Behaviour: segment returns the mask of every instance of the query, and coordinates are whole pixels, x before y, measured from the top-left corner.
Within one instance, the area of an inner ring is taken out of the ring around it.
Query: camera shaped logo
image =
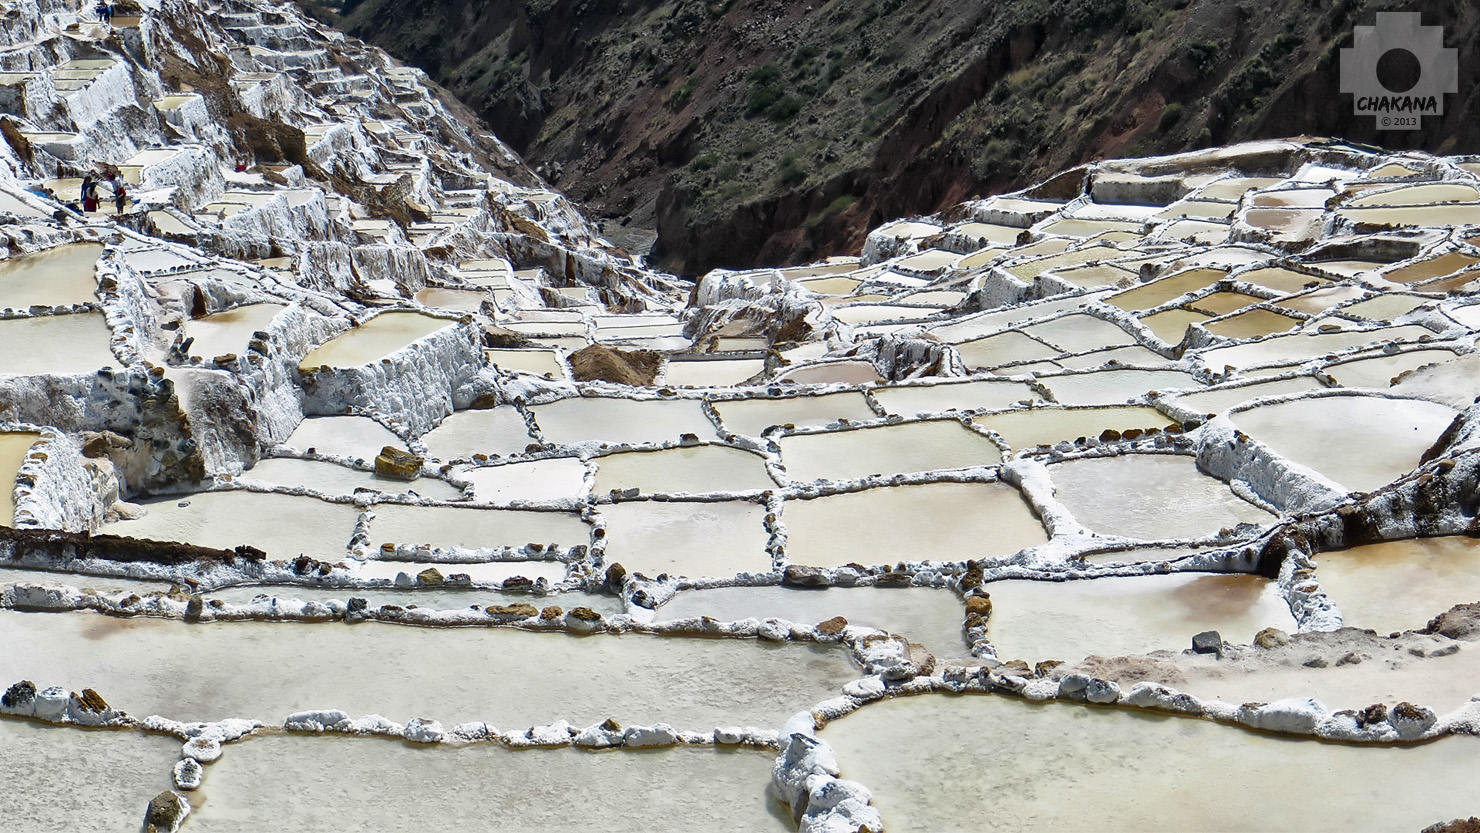
[[[1443,116],[1445,94],[1458,93],[1458,69],[1457,50],[1443,46],[1444,29],[1439,26],[1422,26],[1421,14],[1414,12],[1381,12],[1376,15],[1376,26],[1354,26],[1353,47],[1341,49],[1340,68],[1340,91],[1354,95],[1354,113],[1359,116],[1373,116],[1378,130],[1418,130],[1423,116]],[[1415,62],[1419,78],[1407,89],[1389,90],[1380,78],[1379,67],[1385,57],[1405,60],[1411,68]]]

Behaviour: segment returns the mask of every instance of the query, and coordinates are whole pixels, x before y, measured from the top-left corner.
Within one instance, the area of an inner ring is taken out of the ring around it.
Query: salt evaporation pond
[[[584,495],[587,467],[577,457],[548,459],[504,465],[471,468],[459,472],[459,476],[473,484],[475,499],[481,502],[507,503],[514,500],[533,501],[573,501]]]
[[[1130,429],[1166,428],[1174,422],[1154,408],[1143,406],[1121,406],[1093,408],[1037,408],[985,415],[972,420],[977,426],[994,431],[1015,451],[1040,445],[1052,445],[1062,441],[1073,441],[1079,438],[1098,438],[1108,429],[1123,432]]]
[[[185,337],[193,339],[187,353],[207,360],[228,355],[240,355],[244,353],[255,332],[265,330],[274,317],[285,308],[282,304],[263,303],[239,307],[188,321],[184,326]]]
[[[1316,555],[1317,577],[1324,592],[1341,611],[1346,626],[1374,629],[1386,633],[1420,628],[1438,614],[1457,604],[1480,601],[1480,540],[1457,536],[1385,542]]]
[[[0,611],[0,634],[9,648],[0,671],[10,680],[27,679],[77,690],[94,686],[112,706],[142,717],[153,713],[187,722],[242,717],[280,724],[289,714],[308,709],[341,709],[353,716],[377,714],[402,722],[416,716],[452,724],[480,719],[504,729],[545,725],[561,718],[583,728],[611,717],[626,725],[666,722],[680,729],[707,730],[719,725],[777,727],[798,710],[836,695],[841,685],[860,674],[845,649],[810,644],[637,635],[580,637],[507,628],[434,629],[370,622],[357,625],[248,622],[197,624],[150,618],[121,619],[88,612],[47,614]]]
[[[1448,350],[1416,350],[1406,352],[1379,356],[1331,365],[1324,369],[1342,387],[1364,387],[1381,389],[1390,387],[1395,378],[1409,371],[1432,364],[1440,363],[1454,359],[1457,354]]]
[[[1173,389],[1196,389],[1203,386],[1191,374],[1172,370],[1106,370],[1098,372],[1042,377],[1038,380],[1050,391],[1057,402],[1067,405],[1082,405],[1121,404],[1141,397],[1149,391]]]
[[[325,416],[305,418],[283,443],[304,453],[311,449],[320,454],[341,456],[351,459],[374,459],[385,446],[401,446],[402,442],[394,433],[369,417],[357,416]]]
[[[332,503],[315,498],[235,490],[148,499],[140,502],[148,511],[141,519],[119,521],[102,528],[104,533],[151,540],[181,542],[227,550],[246,544],[266,552],[270,559],[290,559],[302,554],[333,562],[345,556],[360,511],[352,505]]]
[[[1003,483],[935,483],[919,485],[880,487],[818,498],[786,500],[782,516],[788,535],[786,551],[790,562],[814,566],[891,565],[907,560],[959,561],[1008,554],[1044,543],[1047,539],[1042,525],[1017,490]]]
[[[773,560],[765,550],[770,537],[764,526],[765,505],[741,501],[703,502],[671,502],[639,501],[619,503],[601,507],[607,526],[606,562],[619,562],[630,571],[641,572],[650,577],[666,574],[690,577],[730,577],[743,572],[770,572]]]
[[[956,346],[963,362],[970,368],[993,368],[1009,364],[1038,361],[1059,356],[1062,351],[1044,344],[1020,332],[1011,331],[961,343]]]
[[[1240,523],[1269,524],[1276,518],[1234,494],[1226,483],[1198,471],[1194,458],[1180,455],[1129,454],[1110,457],[1084,458],[1054,464],[1048,468],[1057,496],[1079,523],[1097,534],[1151,540],[1205,537]]]
[[[14,522],[14,492],[19,469],[24,463],[33,444],[40,439],[40,434],[28,432],[0,432],[0,526],[12,526]]]
[[[720,387],[738,385],[765,371],[765,362],[761,359],[713,359],[705,360],[669,361],[665,371],[665,383],[685,387]]]
[[[444,481],[434,478],[424,477],[411,481],[382,477],[371,471],[362,471],[333,463],[289,458],[271,458],[262,460],[241,475],[238,479],[253,479],[279,486],[291,487],[300,486],[330,496],[353,495],[357,489],[366,489],[393,494],[407,494],[440,500],[451,500],[461,498],[463,492]]]
[[[1236,412],[1231,416],[1235,425],[1282,456],[1313,469],[1349,491],[1371,491],[1393,481],[1417,467],[1420,457],[1452,422],[1456,412],[1445,406],[1419,400],[1338,395],[1297,399]]]
[[[476,454],[499,456],[522,453],[534,442],[528,431],[526,422],[519,410],[511,406],[502,406],[491,409],[459,411],[448,416],[434,429],[422,437],[430,456],[442,460],[467,459]]]
[[[547,443],[571,444],[589,441],[638,444],[678,441],[683,434],[693,434],[703,439],[715,439],[715,428],[706,416],[699,400],[634,400],[622,398],[576,397],[533,407],[536,422]]]
[[[440,548],[458,547],[467,549],[509,547],[522,547],[528,543],[546,544],[552,543],[565,547],[589,544],[589,530],[577,514],[570,512],[505,509],[485,509],[439,506],[423,506],[383,503],[375,506],[369,532],[373,545],[392,543],[404,545],[427,544]]]
[[[1209,389],[1191,393],[1183,393],[1170,398],[1175,405],[1204,414],[1218,414],[1257,398],[1287,395],[1322,388],[1321,383],[1311,376],[1296,376],[1290,378]]]
[[[1189,648],[1194,634],[1217,629],[1226,641],[1248,643],[1266,626],[1295,631],[1295,621],[1275,582],[1254,575],[1180,573],[1164,575],[1101,578],[1060,582],[1011,580],[993,582],[984,586],[994,604],[988,623],[988,635],[1001,659],[1023,659],[1031,664],[1048,659],[1076,661],[1092,654],[1106,657]]]
[[[929,413],[939,413],[954,410],[999,409],[1011,407],[1019,402],[1040,400],[1039,396],[1028,385],[1018,382],[989,380],[960,383],[880,387],[872,391],[874,397],[887,413],[904,416]]]
[[[595,494],[605,494],[615,489],[637,488],[645,494],[704,493],[720,492],[735,493],[752,492],[773,489],[777,485],[766,472],[764,458],[755,453],[723,445],[701,445],[655,451],[617,453],[595,459],[598,466],[594,490]]]
[[[417,578],[424,570],[435,569],[443,576],[466,575],[471,582],[482,585],[498,584],[517,577],[534,581],[542,578],[551,584],[564,580],[568,572],[564,562],[548,560],[507,560],[470,563],[399,561],[371,559],[358,563],[355,573],[359,579],[417,583]]]
[[[91,373],[101,368],[120,366],[111,349],[112,333],[101,313],[83,313],[0,320],[0,374],[40,375],[45,374],[67,375]],[[35,349],[38,344],[48,345],[44,350]]]
[[[212,833],[253,832],[274,829],[407,831],[471,829],[493,825],[496,829],[608,833],[615,830],[685,833],[696,830],[777,831],[793,829],[782,807],[767,797],[773,754],[748,749],[698,748],[593,752],[573,749],[514,751],[495,745],[425,748],[379,739],[272,735],[235,745],[211,768],[205,786],[191,797],[199,806],[187,822],[188,828]]]
[[[416,341],[456,323],[450,320],[413,312],[393,311],[381,314],[336,336],[312,351],[300,363],[300,368],[307,369],[323,366],[338,367],[355,367],[377,361],[394,353]]]
[[[90,730],[58,727],[0,717],[0,770],[4,771],[8,787],[0,791],[0,815],[7,829],[19,831],[75,831],[137,833],[150,799],[171,786],[170,769],[180,756],[180,742],[171,738],[125,730]]]
[[[720,621],[775,618],[803,625],[816,624],[841,615],[851,624],[889,631],[920,643],[940,658],[968,656],[963,636],[964,604],[952,590],[928,588],[887,588],[865,587],[824,589],[769,586],[765,587],[735,587],[681,591],[657,610],[661,622],[706,615]]]
[[[97,302],[95,265],[104,247],[90,242],[60,246],[38,252],[13,256],[0,261],[0,308],[27,309],[33,305],[50,306],[64,306]]]
[[[758,437],[768,428],[774,426],[821,427],[842,419],[857,421],[876,419],[878,415],[874,413],[860,392],[843,392],[825,395],[784,398],[762,398],[717,402],[714,407],[719,414],[726,430],[736,434]]]
[[[1288,831],[1419,830],[1431,823],[1474,814],[1473,785],[1480,776],[1480,741],[1463,735],[1411,747],[1360,747],[1265,735],[1198,719],[1143,712],[1052,703],[1036,704],[997,695],[930,696],[887,699],[827,725],[820,736],[835,748],[843,777],[868,784],[889,831],[933,833],[980,831],[983,818],[1007,830],[1079,830],[1092,818],[1095,828],[1154,830],[1241,831]]]
[[[876,474],[884,475],[994,465],[1001,461],[1001,452],[990,439],[965,427],[957,420],[945,419],[836,432],[791,435],[782,438],[780,444],[787,475],[793,483],[820,480],[849,480]]]
[[[571,591],[536,596],[526,592],[507,592],[477,588],[425,584],[410,588],[381,587],[367,588],[343,588],[277,585],[242,585],[201,592],[205,600],[217,599],[234,604],[248,604],[259,598],[328,602],[334,600],[344,602],[353,597],[366,598],[371,607],[388,604],[404,607],[454,611],[468,609],[475,605],[480,607],[529,603],[542,608],[554,605],[566,610],[583,606],[605,615],[624,613],[624,604],[618,596]],[[119,583],[109,579],[66,580],[73,586],[84,585],[101,589],[118,587]],[[461,572],[470,565],[443,565],[437,569],[445,574]],[[168,582],[148,589],[169,590]],[[0,570],[0,581],[10,572]],[[140,587],[130,587],[130,592],[141,592]]]

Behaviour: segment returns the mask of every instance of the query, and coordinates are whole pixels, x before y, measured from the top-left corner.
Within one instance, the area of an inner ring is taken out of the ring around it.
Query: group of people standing
[[[114,14],[114,10],[113,5],[105,0],[99,0],[94,9],[100,23],[111,25]]]
[[[91,173],[85,174],[81,186],[81,195],[83,211],[89,213],[98,211],[100,202],[99,191],[99,186],[106,182],[112,191],[117,214],[123,214],[128,204],[129,199],[126,185],[121,177],[109,171],[100,178]]]

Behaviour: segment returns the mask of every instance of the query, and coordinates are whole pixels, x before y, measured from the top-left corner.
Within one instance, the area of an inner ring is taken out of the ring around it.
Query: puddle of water
[[[662,573],[690,577],[730,577],[742,572],[768,572],[772,567],[772,559],[766,551],[769,536],[764,527],[765,507],[760,504],[738,501],[710,502],[668,502],[641,501],[618,503],[600,508],[608,524],[606,563],[619,562],[629,570],[655,577]]]
[[[495,818],[498,829],[591,833],[620,829],[678,833],[697,829],[771,831],[791,830],[783,808],[767,797],[773,754],[751,750],[716,748],[676,748],[647,751],[590,752],[571,749],[515,751],[491,744],[457,748],[423,748],[400,743],[337,737],[266,737],[235,746],[212,769],[206,785],[194,795],[202,800],[187,824],[206,833],[250,833],[268,829],[406,831],[474,829]]]
[[[836,749],[843,777],[868,784],[889,831],[945,833],[979,830],[981,819],[1016,830],[1077,830],[1088,821],[1117,829],[1222,831],[1409,830],[1473,813],[1472,783],[1480,774],[1480,742],[1462,735],[1417,747],[1357,747],[1264,735],[1197,719],[1054,703],[1034,704],[998,695],[905,697],[882,701],[829,725],[820,735]],[[1188,781],[1229,785],[1212,800],[1189,800]],[[1003,766],[1003,750],[1012,750],[1011,766]]]
[[[774,489],[777,485],[766,472],[763,458],[751,452],[720,445],[704,445],[658,451],[618,453],[595,459],[599,466],[594,489],[595,494],[605,494],[611,490],[635,487],[646,493],[670,493],[744,492]]]
[[[461,472],[461,477],[473,483],[476,501],[505,502],[515,500],[544,501],[576,499],[585,493],[584,479],[587,468],[578,458],[556,458],[500,466],[472,468]]]
[[[1136,343],[1130,335],[1114,324],[1086,314],[1076,314],[1048,322],[1032,325],[1023,330],[1026,334],[1051,345],[1056,345],[1064,351],[1074,353],[1108,347],[1132,345]]]
[[[1273,337],[1261,341],[1210,350],[1200,353],[1199,357],[1208,368],[1221,371],[1224,367],[1245,368],[1263,364],[1295,364],[1332,352],[1364,345],[1374,345],[1389,341],[1413,341],[1425,335],[1432,335],[1432,331],[1420,326],[1410,325],[1361,332],[1355,331],[1310,334],[1302,333]]]
[[[441,480],[430,478],[419,478],[411,482],[384,477],[332,463],[288,458],[271,458],[262,460],[251,469],[243,473],[243,477],[283,486],[302,486],[329,495],[353,495],[358,487],[393,494],[413,493],[418,496],[442,500],[452,500],[462,497],[462,491]]]
[[[90,373],[104,367],[120,367],[112,352],[110,345],[112,334],[102,314],[88,313],[50,316],[35,318],[0,320],[0,374],[16,374],[27,375],[58,374],[65,375]],[[46,350],[36,350],[38,344],[47,344]]]
[[[569,444],[595,440],[611,443],[646,443],[679,440],[683,433],[692,433],[703,439],[715,438],[714,426],[705,415],[698,400],[655,400],[643,401],[614,398],[585,397],[566,399],[534,407],[535,418],[547,442]]]
[[[1211,317],[1210,315],[1177,307],[1140,318],[1141,322],[1148,327],[1157,338],[1169,345],[1176,346],[1182,341],[1189,326],[1194,323],[1208,321]]]
[[[1433,617],[1456,604],[1480,601],[1480,540],[1457,536],[1387,542],[1316,555],[1317,576],[1322,588],[1342,612],[1346,626],[1374,629],[1383,634],[1422,627]]]
[[[88,243],[59,246],[36,253],[13,256],[0,262],[0,307],[26,309],[34,305],[55,306],[97,302],[96,294],[97,282],[94,266],[103,249],[101,245]]]
[[[327,416],[305,418],[284,443],[289,446],[304,452],[311,448],[322,454],[338,455],[353,459],[373,460],[385,446],[403,447],[402,441],[393,433],[369,417],[353,416]]]
[[[1235,339],[1255,338],[1288,331],[1300,325],[1302,320],[1261,308],[1257,308],[1206,324],[1207,330],[1213,334]]]
[[[1275,520],[1272,515],[1236,496],[1224,482],[1200,472],[1192,458],[1168,455],[1134,455],[1081,459],[1055,464],[1049,469],[1057,497],[1082,525],[1100,534],[1152,540],[1204,537],[1243,522],[1266,524]]]
[[[1205,414],[1219,414],[1243,403],[1259,397],[1289,394],[1324,387],[1309,375],[1291,378],[1234,387],[1215,388],[1204,391],[1176,396],[1171,401],[1180,406]]]
[[[871,393],[889,414],[908,416],[923,413],[936,413],[954,410],[985,409],[998,409],[1010,407],[1021,401],[1036,401],[1041,399],[1027,384],[993,380],[961,383],[951,383],[921,386],[878,387]]]
[[[1045,530],[1016,489],[1001,483],[935,483],[919,485],[880,487],[857,492],[803,500],[786,500],[782,517],[788,532],[787,554],[792,563],[820,566],[839,566],[854,562],[867,566],[896,563],[908,559],[959,560],[1009,554],[1046,542]]]
[[[187,354],[208,360],[229,354],[238,355],[244,354],[254,332],[266,329],[273,318],[286,307],[279,304],[264,303],[249,305],[213,314],[204,318],[187,321],[184,326],[185,336],[194,339]]]
[[[1338,384],[1344,387],[1388,388],[1395,377],[1407,371],[1428,365],[1449,361],[1457,356],[1451,350],[1420,350],[1390,355],[1384,355],[1326,366],[1325,371],[1335,379]]]
[[[1005,246],[1011,246],[1016,245],[1017,240],[1023,229],[995,224],[975,222],[969,222],[952,230],[955,234]]]
[[[329,503],[315,498],[240,491],[226,491],[140,500],[149,512],[141,519],[120,521],[104,526],[103,533],[152,540],[182,542],[228,550],[246,544],[265,551],[270,559],[287,560],[303,554],[333,563],[344,558],[360,511],[353,506]]]
[[[956,345],[963,362],[970,368],[992,368],[1011,363],[1038,361],[1060,355],[1060,351],[1019,332],[1013,331],[961,343]]]
[[[738,385],[765,371],[765,362],[760,359],[721,359],[698,361],[671,361],[667,364],[665,379],[667,384],[685,387],[720,387]]]
[[[826,362],[788,370],[776,375],[776,381],[800,384],[865,384],[882,380],[873,364],[867,361],[852,360]]]
[[[19,720],[0,719],[0,764],[12,786],[0,792],[0,814],[11,829],[34,831],[111,831],[137,833],[150,800],[171,785],[170,768],[179,758],[179,740],[132,731],[91,731],[51,726]],[[38,686],[50,684],[37,678]]]
[[[851,624],[871,627],[908,637],[911,641],[920,643],[940,658],[969,656],[962,632],[964,613],[963,601],[950,590],[927,588],[876,588],[872,587],[813,589],[774,586],[682,591],[658,609],[658,620],[665,621],[706,615],[721,621],[739,621],[748,618],[777,618],[801,624],[819,623],[841,615]]]
[[[1120,404],[1132,399],[1136,399],[1153,390],[1196,389],[1203,387],[1190,373],[1173,370],[1106,370],[1070,375],[1040,377],[1040,381],[1053,395],[1055,400],[1066,405]]]
[[[377,547],[383,543],[410,544],[430,544],[437,547],[489,548],[503,546],[521,547],[527,543],[554,543],[566,547],[589,543],[589,530],[577,514],[568,512],[419,506],[380,504],[373,509],[377,517],[371,522],[369,533],[373,546]]]
[[[562,718],[584,728],[611,717],[626,725],[665,722],[682,729],[708,729],[718,725],[778,726],[796,711],[836,695],[841,685],[859,674],[845,650],[802,643],[765,643],[755,640],[669,638],[643,635],[579,637],[506,628],[423,628],[371,622],[356,625],[249,622],[194,624],[151,618],[119,619],[91,613],[0,613],[10,675],[80,689],[94,684],[111,705],[139,716],[156,714],[187,722],[242,717],[275,723],[300,710],[338,708],[356,717],[376,713],[400,722],[418,716],[451,724],[482,719],[503,729],[543,725]]]
[[[0,432],[0,526],[11,526],[14,522],[14,491],[19,470],[24,463],[33,444],[40,439],[40,433],[16,432]]]
[[[1072,441],[1080,437],[1099,437],[1107,428],[1122,431],[1134,428],[1164,428],[1173,422],[1167,416],[1149,407],[1125,407],[1055,409],[1043,408],[988,415],[973,420],[976,425],[996,431],[1014,451],[1043,444],[1052,445],[1061,441]]]
[[[1220,269],[1195,269],[1154,281],[1106,298],[1104,302],[1126,311],[1135,311],[1157,307],[1185,294],[1205,288],[1226,277],[1228,273]]]
[[[826,395],[783,398],[756,398],[715,403],[715,409],[719,412],[725,429],[736,434],[758,437],[769,427],[789,424],[798,427],[820,427],[841,419],[856,421],[877,419],[876,415],[860,392],[841,392]]]
[[[305,369],[323,366],[338,367],[356,367],[380,360],[418,340],[449,326],[453,326],[453,322],[419,313],[394,311],[381,314],[333,338],[310,352],[300,363],[300,367]]]
[[[1449,407],[1419,400],[1398,400],[1369,396],[1337,396],[1297,400],[1260,407],[1231,416],[1236,426],[1286,458],[1313,469],[1350,491],[1372,491],[1415,469],[1423,453],[1450,424],[1456,412]]]
[[[874,474],[909,473],[997,464],[1001,459],[1000,451],[989,439],[971,431],[955,420],[933,420],[922,422],[829,433],[786,436],[780,442],[783,462],[791,482],[852,479]]]
[[[441,460],[468,458],[475,454],[496,455],[500,456],[522,453],[535,441],[529,434],[522,414],[512,406],[500,406],[492,409],[461,411],[451,414],[422,438],[431,456]]]

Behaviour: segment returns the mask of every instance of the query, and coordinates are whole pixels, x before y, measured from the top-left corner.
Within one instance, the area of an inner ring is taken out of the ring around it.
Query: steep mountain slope
[[[1393,147],[1458,152],[1480,148],[1473,110],[1476,38],[1480,15],[1471,4],[1448,0],[1400,4],[1446,30],[1447,45],[1460,48],[1461,95],[1449,97],[1447,117],[1427,120],[1421,132],[1383,133],[1351,114],[1351,97],[1339,94],[1339,50],[1376,11],[1401,8],[1394,2],[1255,0],[1075,0],[969,3],[834,0],[805,4],[764,0],[682,3],[665,0],[578,1],[352,0],[343,10],[345,28],[421,66],[482,113],[496,133],[593,214],[658,230],[656,253],[662,266],[691,275],[715,267],[804,260],[858,246],[867,227],[886,217],[937,210],[968,196],[1026,184],[1054,170],[1105,156],[1185,150],[1240,140],[1305,133],[1339,136]]]

